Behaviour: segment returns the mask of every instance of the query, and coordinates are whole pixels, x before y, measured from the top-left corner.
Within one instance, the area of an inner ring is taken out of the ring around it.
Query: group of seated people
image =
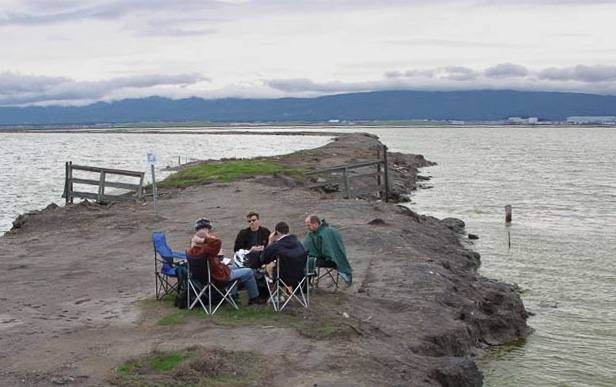
[[[246,217],[249,226],[238,233],[234,245],[234,259],[227,263],[220,257],[222,241],[212,233],[213,225],[211,221],[205,218],[198,219],[194,225],[195,233],[191,241],[191,247],[186,251],[186,255],[193,258],[209,259],[211,280],[217,282],[225,282],[238,280],[240,288],[246,289],[249,305],[266,303],[269,297],[267,289],[259,286],[257,280],[263,278],[264,273],[269,279],[278,276],[289,286],[294,286],[303,279],[308,255],[315,257],[317,266],[336,268],[345,282],[350,285],[352,281],[351,268],[346,257],[346,251],[340,235],[337,230],[330,228],[326,222],[315,215],[309,215],[305,221],[307,232],[303,245],[296,235],[291,234],[287,222],[278,222],[272,232],[260,224],[259,214],[251,210]],[[183,287],[182,282],[186,281],[186,268],[177,270],[181,288]]]

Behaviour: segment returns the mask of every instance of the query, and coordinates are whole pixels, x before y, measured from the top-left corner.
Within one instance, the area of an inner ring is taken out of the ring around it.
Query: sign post
[[[154,152],[154,151],[151,150],[147,152],[147,162],[151,167],[152,181],[153,193],[153,197],[155,216],[155,220],[158,220],[158,212],[157,195],[157,191],[155,173],[156,156]]]

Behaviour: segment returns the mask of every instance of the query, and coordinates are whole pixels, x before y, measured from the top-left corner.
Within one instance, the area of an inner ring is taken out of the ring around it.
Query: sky
[[[199,97],[208,99],[234,97],[247,98],[313,97],[322,95],[383,90],[429,90],[436,91],[497,89],[578,92],[616,96],[616,34],[611,30],[616,14],[616,0],[210,0],[0,0],[0,106],[55,105],[83,105],[95,102],[154,96],[177,98]]]

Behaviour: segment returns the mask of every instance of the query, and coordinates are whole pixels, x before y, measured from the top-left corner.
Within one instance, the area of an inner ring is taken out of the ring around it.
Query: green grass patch
[[[187,322],[190,317],[188,314],[181,310],[176,310],[171,313],[164,316],[157,321],[157,325],[162,326],[173,326],[183,324]]]
[[[162,373],[171,371],[181,362],[185,354],[177,353],[162,353],[156,352],[148,357],[141,360],[133,360],[122,366],[117,369],[118,374],[124,375],[128,375],[150,373]]]
[[[237,310],[225,303],[217,311],[213,316],[205,313],[198,304],[193,310],[176,309],[171,302],[156,300],[147,300],[142,303],[146,311],[146,315],[155,316],[155,324],[159,326],[179,326],[190,322],[199,320],[219,326],[234,327],[238,326],[277,327],[287,327],[295,329],[300,335],[314,339],[328,339],[348,330],[342,317],[330,311],[335,310],[347,299],[342,293],[336,293],[323,292],[319,295],[320,303],[312,302],[308,311],[294,301],[281,312],[274,311],[270,305],[257,305],[249,307],[242,306]],[[241,294],[243,306],[247,302],[245,294]]]
[[[156,356],[151,360],[150,365],[154,371],[160,372],[164,372],[169,371],[175,368],[179,364],[182,359],[182,355],[175,353],[168,354],[163,354]]]
[[[163,353],[155,351],[133,360],[118,368],[116,374],[108,380],[112,385],[125,386],[215,386],[219,387],[230,386],[262,386],[270,376],[266,363],[260,360],[254,353],[235,351],[228,351],[223,349],[194,346],[180,351]]]
[[[167,177],[167,178],[158,184],[159,187],[179,187],[199,184],[210,181],[217,181],[228,182],[237,180],[243,177],[266,174],[278,173],[286,175],[296,179],[300,179],[302,173],[306,171],[305,169],[292,168],[278,164],[270,160],[235,160],[203,164],[185,169]]]

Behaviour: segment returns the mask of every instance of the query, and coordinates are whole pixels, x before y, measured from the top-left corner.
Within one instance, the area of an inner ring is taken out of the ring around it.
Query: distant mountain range
[[[197,98],[175,100],[159,97],[152,97],[140,99],[128,99],[110,103],[101,102],[79,107],[0,107],[0,125],[45,125],[100,124],[146,122],[176,122],[199,121],[224,122],[265,122],[298,121],[315,122],[333,120],[415,120],[419,119],[442,120],[487,121],[503,120],[509,117],[538,117],[542,120],[563,121],[569,116],[616,116],[616,96],[605,96],[588,94],[549,92],[527,92],[503,90],[499,91],[462,91],[440,92],[418,91],[384,91],[333,95],[314,98],[248,99],[233,98],[212,100]]]

